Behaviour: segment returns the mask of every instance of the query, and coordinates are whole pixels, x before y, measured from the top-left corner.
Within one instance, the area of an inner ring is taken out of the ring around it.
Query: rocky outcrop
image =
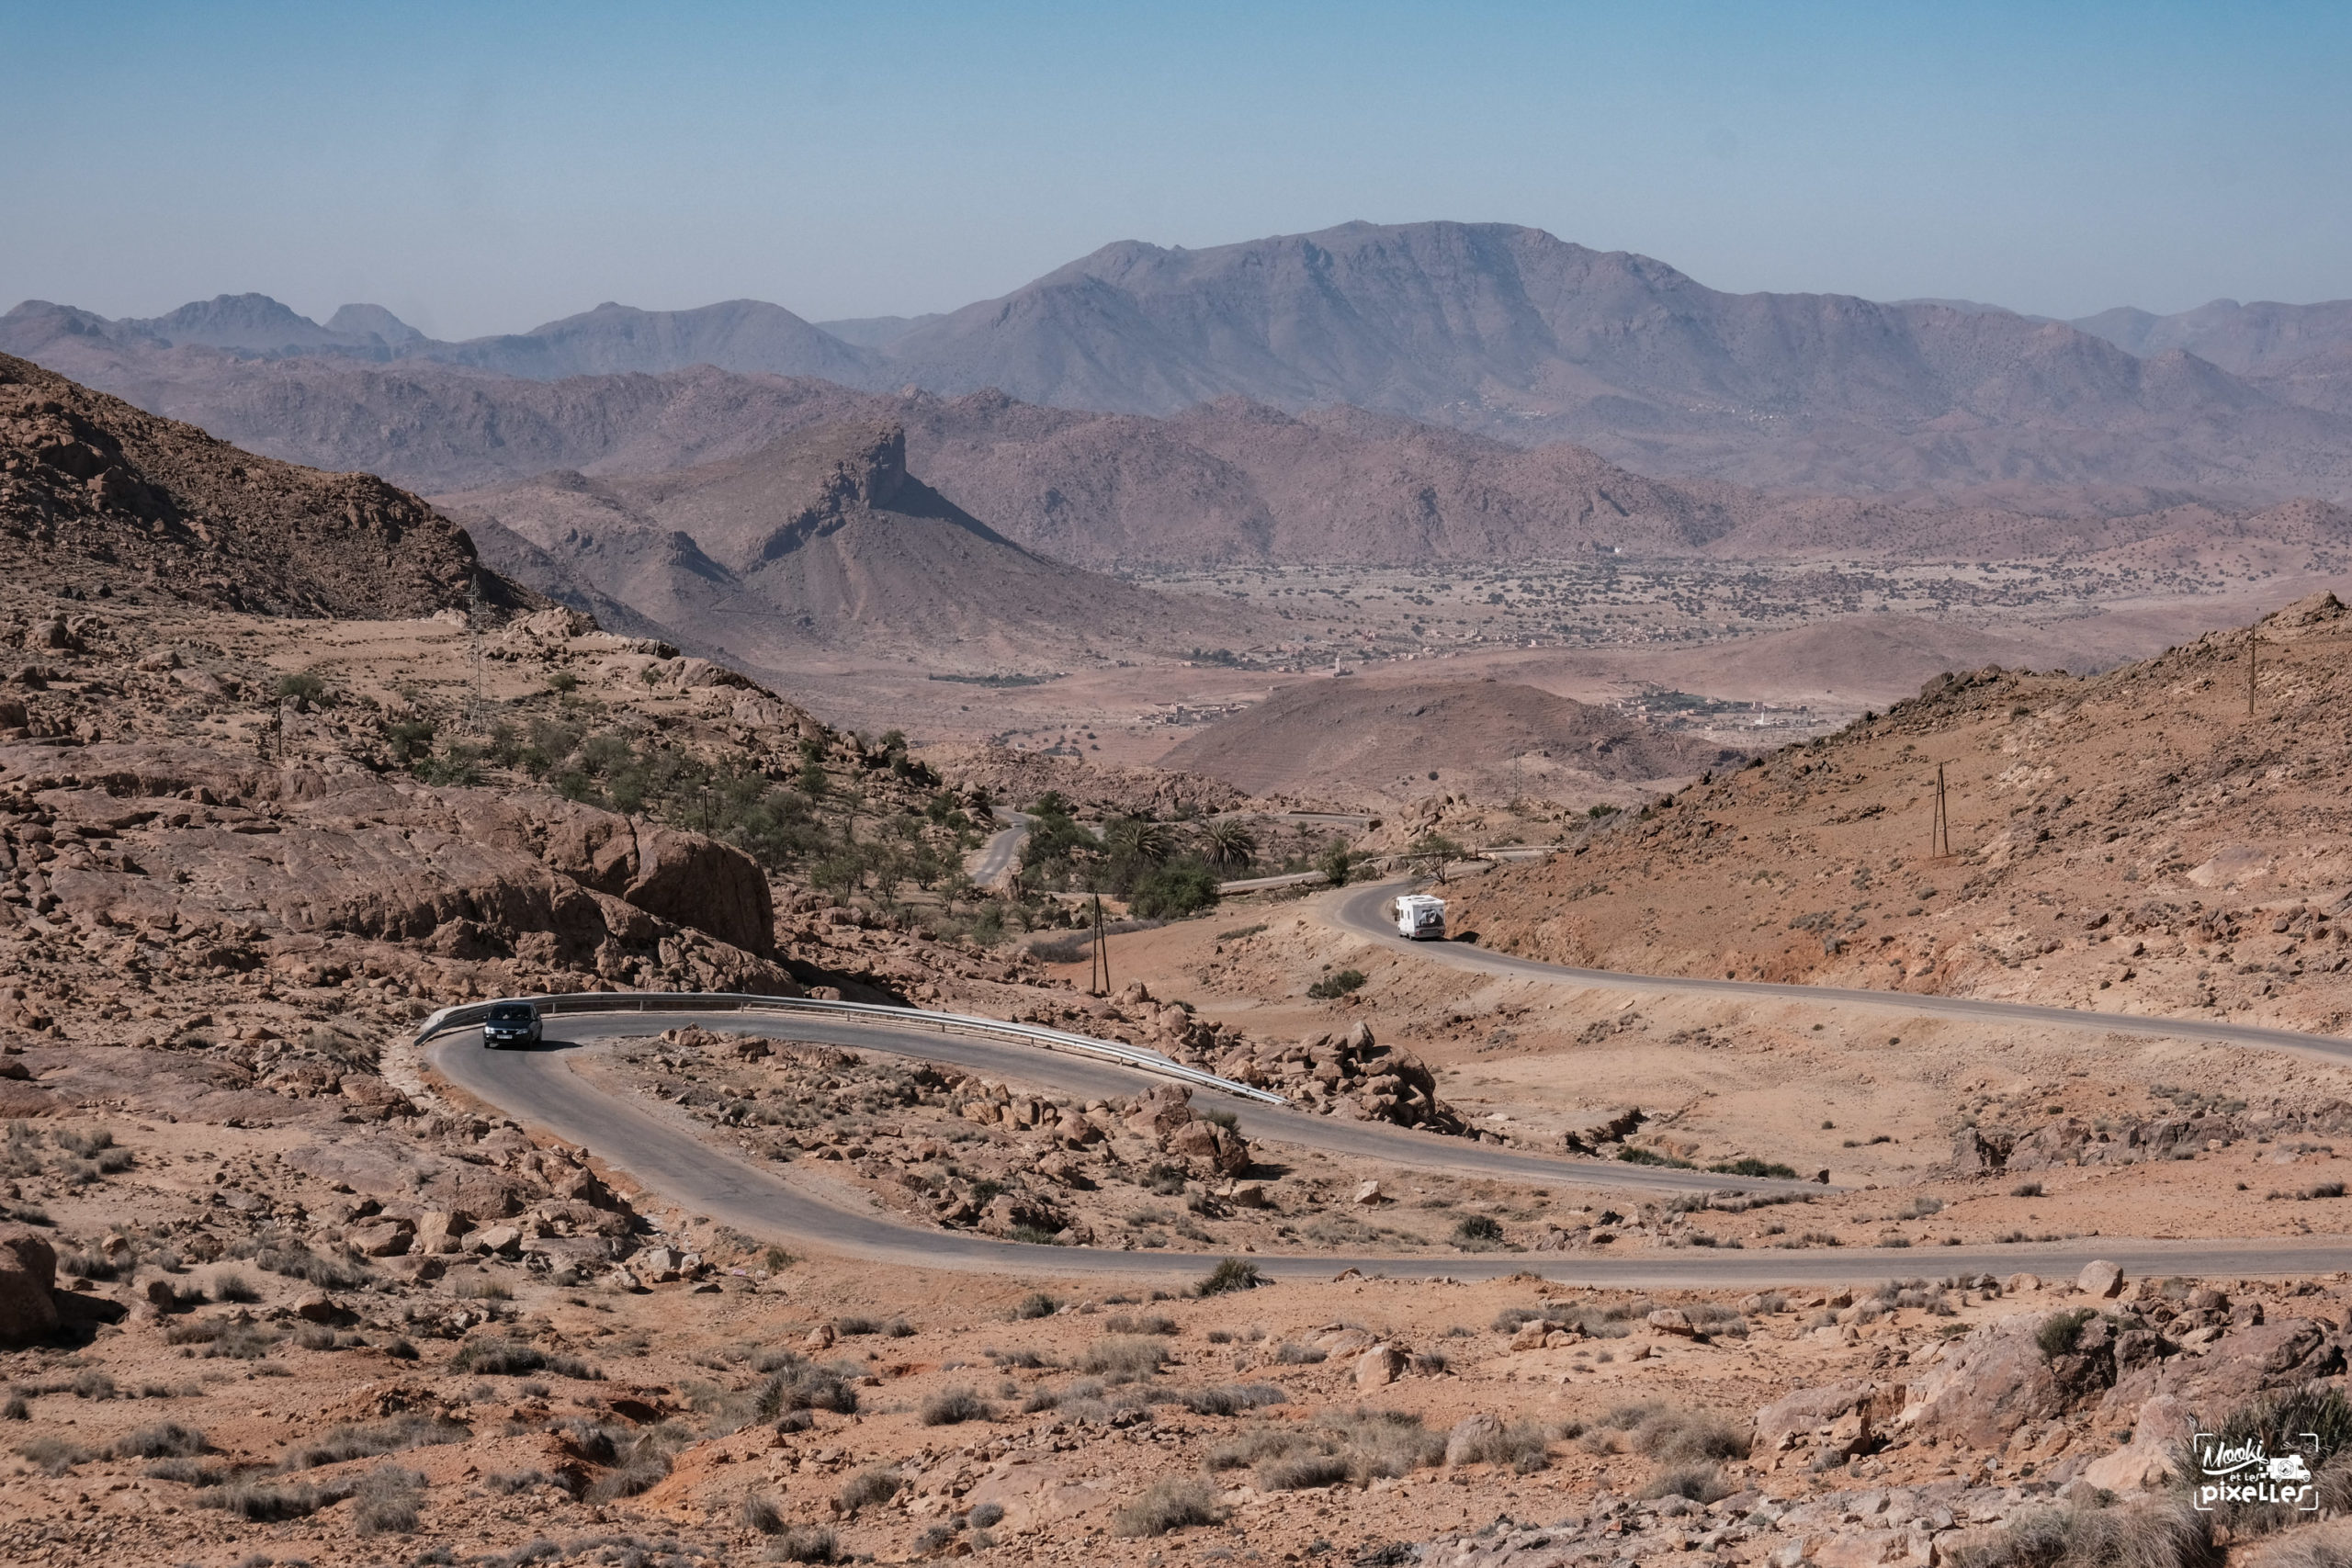
[[[40,1232],[22,1224],[0,1225],[0,1344],[21,1344],[43,1336],[58,1327],[60,1317],[53,1297],[56,1269],[55,1250]]]
[[[1246,1171],[1252,1161],[1250,1148],[1238,1133],[1217,1119],[1204,1116],[1192,1106],[1192,1089],[1182,1084],[1161,1084],[1147,1093],[1126,1118],[1129,1128],[1155,1140],[1159,1151],[1200,1171],[1233,1177]]]
[[[699,930],[746,952],[766,954],[774,949],[775,906],[767,880],[758,864],[738,849],[701,835],[679,831],[582,805],[538,805],[528,812],[522,828],[545,863],[584,886],[676,924]]]
[[[387,782],[358,769],[231,767],[155,745],[101,743],[64,752],[35,744],[0,747],[0,923],[22,909],[85,928],[136,930],[211,968],[268,967],[311,985],[328,980],[339,939],[396,944],[455,962],[514,961],[528,970],[585,972],[608,980],[641,983],[657,974],[695,988],[794,994],[797,987],[775,962],[772,907],[764,874],[743,852],[712,840],[552,797]]]
[[[1280,1093],[1308,1109],[1347,1119],[1378,1121],[1458,1134],[1468,1130],[1457,1112],[1437,1097],[1434,1074],[1412,1053],[1378,1043],[1369,1024],[1359,1021],[1343,1033],[1319,1032],[1287,1046],[1251,1043],[1228,1035],[1212,1034],[1192,1045],[1185,1055],[1223,1077]]]

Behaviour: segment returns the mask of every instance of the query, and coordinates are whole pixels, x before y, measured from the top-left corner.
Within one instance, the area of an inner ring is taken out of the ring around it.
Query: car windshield
[[[534,1016],[533,1010],[528,1005],[516,1004],[492,1008],[488,1015],[492,1021],[507,1022],[530,1022]]]

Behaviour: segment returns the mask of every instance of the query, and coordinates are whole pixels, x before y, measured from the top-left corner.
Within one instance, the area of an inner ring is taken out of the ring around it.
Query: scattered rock
[[[1494,1440],[1501,1436],[1505,1426],[1496,1415],[1481,1412],[1462,1418],[1449,1431],[1444,1461],[1451,1467],[1474,1462],[1481,1452],[1489,1450]]]
[[[2106,1260],[2095,1260],[2085,1265],[2076,1278],[2076,1288],[2084,1292],[2098,1298],[2113,1298],[2120,1292],[2124,1276],[2120,1265]]]
[[[1365,1350],[1355,1361],[1354,1381],[1360,1390],[1371,1390],[1387,1386],[1403,1374],[1408,1364],[1408,1356],[1395,1346],[1381,1344]]]

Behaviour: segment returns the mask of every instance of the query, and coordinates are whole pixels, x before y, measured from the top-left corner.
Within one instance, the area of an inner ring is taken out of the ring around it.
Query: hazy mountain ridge
[[[840,337],[780,307],[745,299],[673,312],[606,305],[522,333],[447,344],[417,336],[379,307],[345,307],[323,328],[260,296],[226,297],[147,321],[113,322],[71,308],[29,301],[0,320],[0,346],[141,400],[197,417],[187,384],[248,378],[239,357],[418,367],[426,362],[537,380],[716,367],[742,373],[820,378],[854,390],[913,386],[949,397],[993,389],[1036,406],[1164,416],[1231,396],[1294,412],[1342,404],[1426,421],[1527,446],[1566,438],[1641,472],[1851,493],[1946,492],[2001,484],[2148,486],[2266,503],[2302,493],[2352,500],[2352,305],[2210,307],[2172,318],[2114,310],[2070,325],[1964,301],[1875,302],[1846,295],[1722,293],[1649,256],[1592,250],[1517,225],[1362,223],[1193,251],[1121,241],[1002,296],[935,317],[844,320]],[[426,482],[412,454],[385,451],[406,476]],[[278,431],[245,425],[238,438],[268,443]]]
[[[902,425],[912,471],[1023,547],[1100,570],[1227,561],[1420,561],[1560,558],[1606,545],[1646,553],[1874,551],[1925,557],[2109,547],[2200,496],[2195,486],[2060,488],[2023,481],[1949,497],[1773,495],[1722,481],[1648,479],[1570,443],[1525,447],[1396,416],[1339,407],[1296,414],[1230,398],[1165,419],[1042,408],[990,391],[957,398],[868,394],[818,379],[733,375],[710,368],[536,381],[413,360],[380,364],[324,356],[242,361],[212,348],[174,348],[131,366],[105,341],[67,333],[51,355],[117,367],[139,401],[272,457],[337,469],[366,469],[428,492],[481,490],[567,469],[597,478],[662,473],[747,457],[794,433],[854,418]],[[565,576],[502,558],[501,566],[603,617],[610,614]]]

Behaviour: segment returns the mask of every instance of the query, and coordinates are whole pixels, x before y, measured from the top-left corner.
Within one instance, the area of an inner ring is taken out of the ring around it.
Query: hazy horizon
[[[2225,15],[2191,6],[1984,7],[1933,19],[1844,6],[1657,7],[1636,14],[1520,6],[1288,7],[1279,17],[1215,5],[1137,15],[1030,2],[975,7],[714,7],[658,18],[615,7],[398,6],[329,17],[268,6],[127,7],[92,17],[20,8],[0,73],[31,147],[0,169],[12,234],[0,252],[0,306],[41,297],[117,316],[150,316],[217,293],[266,292],[314,319],[367,300],[446,339],[521,330],[611,299],[655,310],[761,298],[815,321],[944,310],[993,296],[1121,238],[1199,248],[1362,219],[1524,222],[1588,246],[1654,255],[1715,288],[1966,299],[2061,318],[2126,305],[2168,313],[2220,298],[2312,302],[2352,294],[2352,206],[2344,190],[2352,115],[2330,78],[2352,40],[2352,12],[2293,4]]]

